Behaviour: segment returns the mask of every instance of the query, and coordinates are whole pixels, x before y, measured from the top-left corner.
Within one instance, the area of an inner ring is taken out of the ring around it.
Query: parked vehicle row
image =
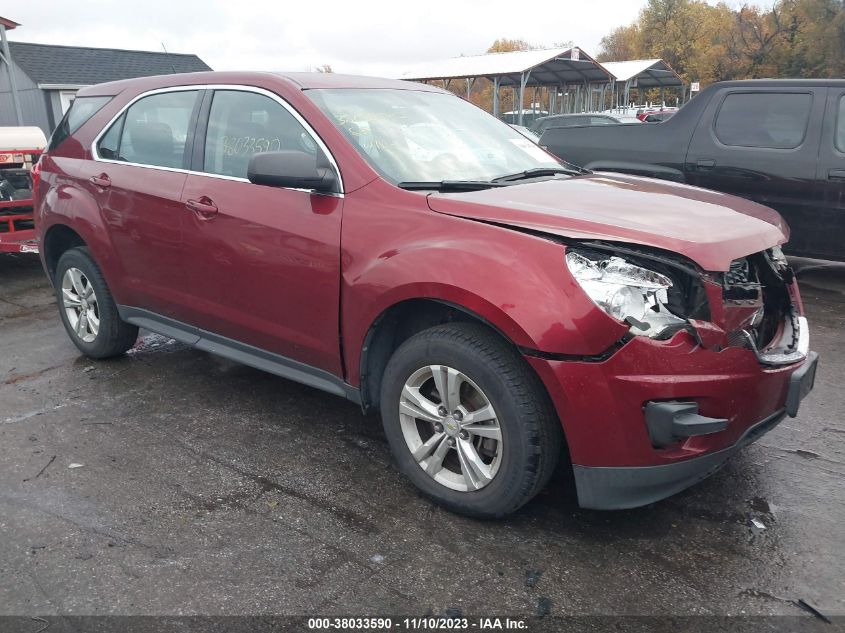
[[[797,255],[845,261],[845,90],[845,80],[825,80],[766,80],[727,82],[711,85],[666,121],[656,126],[630,126],[548,129],[541,138],[541,144],[555,154],[589,169],[641,175],[684,183],[740,196],[778,210],[793,230],[785,252]]]
[[[574,474],[579,501],[584,507],[614,509],[651,503],[686,488],[719,468],[733,453],[791,415],[813,386],[816,364],[795,278],[781,252],[788,230],[776,212],[750,201],[673,183],[620,174],[591,174],[569,167],[504,123],[450,93],[426,85],[332,74],[198,73],[121,81],[82,89],[42,157],[35,175],[35,215],[43,265],[57,293],[61,320],[74,344],[92,359],[120,355],[134,344],[139,327],[349,399],[379,413],[398,468],[425,494],[450,509],[476,516],[502,516],[525,504],[548,482],[562,455]]]

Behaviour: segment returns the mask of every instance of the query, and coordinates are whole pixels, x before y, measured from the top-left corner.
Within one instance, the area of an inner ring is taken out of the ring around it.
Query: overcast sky
[[[541,46],[570,41],[595,55],[600,40],[612,27],[633,22],[646,0],[559,0],[554,3],[528,3],[511,0],[425,0],[409,2],[315,0],[291,2],[266,0],[208,0],[204,1],[148,0],[142,2],[106,0],[33,0],[1,4],[5,17],[23,25],[8,34],[11,40],[56,44],[153,50],[161,50],[162,41],[170,52],[196,53],[215,70],[251,69],[299,71],[330,63],[335,72],[397,76],[421,62],[450,57],[483,53],[496,37],[520,38]]]

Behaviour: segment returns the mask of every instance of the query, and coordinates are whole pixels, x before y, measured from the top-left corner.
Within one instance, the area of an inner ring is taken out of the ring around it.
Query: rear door
[[[845,260],[845,245],[842,240],[845,236],[845,88],[829,88],[820,148],[817,181],[819,205],[816,211],[816,229],[812,252],[819,257],[840,260]]]
[[[313,153],[320,152],[320,141],[289,105],[280,98],[264,91],[236,88],[219,89],[209,94],[203,107],[196,138],[205,142],[194,157],[193,172],[187,178],[182,198],[185,215],[185,275],[193,298],[191,323],[216,334],[340,375],[339,342],[340,245],[342,196],[315,194],[309,191],[251,184],[247,179],[247,164],[256,152],[291,150]]]
[[[813,250],[817,235],[816,220],[817,206],[814,200],[819,141],[826,96],[824,88],[753,89],[738,87],[724,89],[711,100],[701,118],[688,150],[685,168],[688,183],[743,197],[773,208],[781,213],[792,229],[787,251],[795,254],[804,254]]]
[[[185,214],[181,199],[191,152],[192,133],[198,109],[200,91],[192,88],[159,92],[142,97],[130,105],[95,142],[95,159],[86,165],[89,189],[97,200],[122,270],[120,285],[123,291],[121,301],[129,306],[141,308],[184,321],[187,299],[183,263],[182,228]]]

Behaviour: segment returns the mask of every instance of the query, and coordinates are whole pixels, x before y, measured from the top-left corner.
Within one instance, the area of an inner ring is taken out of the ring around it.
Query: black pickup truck
[[[779,211],[791,227],[791,238],[785,250],[790,254],[845,261],[845,80],[749,80],[713,84],[681,108],[677,114],[663,123],[556,128],[545,130],[539,143],[561,158],[592,170],[622,172],[676,181],[748,198]]]

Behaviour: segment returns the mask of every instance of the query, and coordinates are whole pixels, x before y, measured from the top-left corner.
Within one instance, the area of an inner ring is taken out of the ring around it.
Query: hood
[[[527,183],[473,192],[431,194],[428,198],[430,209],[439,213],[548,233],[575,239],[605,240],[645,245],[670,251],[686,256],[708,271],[727,271],[732,260],[782,244],[788,237],[788,228],[778,213],[766,207],[738,197],[671,182],[625,175],[596,173],[586,176]]]

